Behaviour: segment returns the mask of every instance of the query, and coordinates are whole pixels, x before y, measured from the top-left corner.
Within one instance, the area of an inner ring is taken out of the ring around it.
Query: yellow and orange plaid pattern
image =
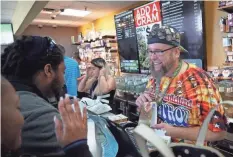
[[[189,64],[189,67],[183,74],[179,75],[173,79],[167,77],[163,77],[161,81],[160,88],[161,91],[164,91],[171,81],[172,81],[167,91],[165,96],[168,95],[173,95],[178,96],[184,98],[188,100],[192,100],[192,105],[189,109],[188,127],[196,126],[200,126],[203,122],[205,118],[208,114],[211,108],[212,108],[222,100],[220,94],[215,86],[213,81],[204,70],[196,67],[195,65]],[[224,115],[224,110],[222,106],[220,106],[217,111],[214,115],[208,127],[211,131],[215,132],[219,132],[226,129],[225,125],[226,123],[226,119]],[[154,91],[155,87],[155,80],[151,79],[148,83],[147,87]],[[173,139],[173,142],[180,142],[193,143],[196,141],[188,141],[181,139]]]

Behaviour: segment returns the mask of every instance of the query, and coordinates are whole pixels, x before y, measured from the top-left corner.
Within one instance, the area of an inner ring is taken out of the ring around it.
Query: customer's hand
[[[92,77],[92,71],[91,67],[88,67],[87,65],[86,70],[86,78],[88,78]]]
[[[152,102],[152,101],[154,98],[154,94],[149,91],[146,91],[138,97],[136,101],[136,105],[139,107],[139,111],[141,108],[142,107],[148,102]]]
[[[54,118],[55,124],[55,129],[58,142],[63,146],[65,146],[75,141],[88,138],[87,137],[87,114],[86,107],[84,107],[83,112],[83,116],[82,116],[79,105],[76,97],[74,100],[74,105],[75,113],[74,111],[71,104],[69,97],[64,98],[66,99],[61,98],[59,102],[58,106],[62,121],[60,120],[56,117]]]
[[[106,69],[104,67],[100,70],[99,75],[100,76],[106,76]]]
[[[86,77],[86,75],[83,75],[78,78],[76,79],[79,81],[80,81]]]

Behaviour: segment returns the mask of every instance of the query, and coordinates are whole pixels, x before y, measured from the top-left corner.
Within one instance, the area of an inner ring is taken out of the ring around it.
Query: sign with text
[[[156,1],[152,2],[134,9],[134,21],[136,29],[137,43],[139,55],[139,59],[140,69],[141,73],[149,73],[149,60],[147,52],[147,35],[149,34],[151,27],[155,24],[157,24],[159,28],[161,24],[161,16],[160,1]]]
[[[198,64],[200,66],[206,67],[206,61],[205,40],[204,36],[203,19],[203,12],[204,2],[202,1],[161,1],[161,7],[162,25],[169,25],[177,29],[181,34],[181,45],[190,53],[181,53],[181,58],[184,59],[192,59],[192,61],[196,60],[195,63],[200,61],[201,59],[202,65]]]
[[[133,10],[129,10],[116,15],[115,16],[116,33],[117,35],[118,49],[120,57],[121,68],[121,72],[132,73],[139,73],[138,54],[137,46],[136,31],[134,23]]]
[[[159,1],[155,1],[155,2],[150,3],[143,6],[139,7],[134,10],[135,24],[136,27],[144,26],[146,25],[153,24],[157,22],[160,22],[161,20],[160,9],[160,5]]]

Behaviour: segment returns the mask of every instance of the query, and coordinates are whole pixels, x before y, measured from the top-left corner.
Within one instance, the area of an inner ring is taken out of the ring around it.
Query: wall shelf
[[[229,59],[231,55],[232,56],[233,56],[233,52],[228,50],[233,48],[232,46],[233,46],[231,41],[233,38],[232,34],[231,36],[233,30],[231,28],[233,27],[228,25],[230,24],[226,25],[225,26],[225,27],[229,27],[229,28],[228,32],[221,32],[224,33],[230,33],[226,36],[228,37],[223,37],[223,46],[225,50],[225,53],[226,57],[225,61],[229,61],[231,62],[226,62],[222,64],[224,68],[229,68],[233,67],[233,62],[231,61],[232,59],[233,58]],[[226,5],[227,4],[229,5],[223,6],[220,5],[224,3],[220,2],[219,1],[219,6],[221,6],[221,7],[216,8],[220,11],[223,11],[229,14],[233,13],[233,6],[232,2],[229,3],[225,2]],[[231,44],[230,45],[227,44],[227,45],[224,43],[229,42],[229,41],[225,39],[227,38],[229,39]],[[222,29],[222,26],[221,29],[222,30],[226,30],[226,28],[224,29]],[[229,16],[228,16],[225,18],[229,18]],[[220,80],[222,80],[221,78]]]
[[[74,42],[76,43],[72,43],[72,45],[81,45],[81,42]]]
[[[224,7],[219,7],[218,10],[223,11],[229,13],[233,13],[233,3],[232,5],[222,6]]]
[[[99,37],[93,40],[94,39],[88,40],[84,40],[85,43],[96,42],[94,41],[105,39],[112,39],[110,40],[114,41],[115,37],[114,35],[106,35],[102,36],[102,38],[99,38]]]
[[[101,37],[103,38],[99,38],[99,37],[93,40],[94,39],[88,40],[84,40],[84,43],[89,43],[94,42],[98,40],[107,39],[109,39],[109,42],[112,43],[117,43],[117,41],[115,39],[115,35],[105,35],[103,36]],[[72,43],[72,45],[80,45],[83,43],[81,42],[74,42],[76,43]]]
[[[229,77],[227,78],[221,77],[217,77],[218,81],[228,80],[232,80],[233,82],[233,78]]]
[[[91,49],[98,48],[106,48],[106,46],[94,46],[96,47],[91,47]]]
[[[233,63],[225,63],[222,65],[227,66],[233,66]]]

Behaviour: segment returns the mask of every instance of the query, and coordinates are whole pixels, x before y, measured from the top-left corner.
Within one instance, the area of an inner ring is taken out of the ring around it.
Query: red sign
[[[135,22],[135,26],[138,27],[154,23],[159,22],[161,21],[160,4],[160,2],[158,1],[154,2],[153,2],[145,5],[141,7],[135,9],[134,12]]]

